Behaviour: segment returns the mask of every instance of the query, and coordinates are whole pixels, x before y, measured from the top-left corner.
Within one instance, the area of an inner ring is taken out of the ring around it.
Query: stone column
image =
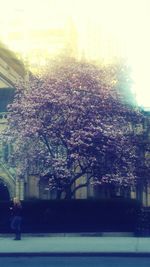
[[[19,187],[19,179],[17,177],[16,181],[16,185],[15,196],[16,197],[19,199],[20,199],[20,195],[19,192],[20,194],[19,190],[20,192]]]
[[[131,199],[136,199],[136,192],[135,191],[131,191]]]
[[[147,199],[147,195],[145,191],[143,191],[143,201],[142,202],[143,206],[147,207],[145,206],[147,206],[147,201],[148,203]]]
[[[24,200],[24,180],[22,179],[20,179],[20,200]]]

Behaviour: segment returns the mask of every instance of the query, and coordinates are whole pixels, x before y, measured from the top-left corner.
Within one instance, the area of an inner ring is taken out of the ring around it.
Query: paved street
[[[148,267],[150,264],[150,258],[148,257],[143,258],[143,257],[137,258],[139,257],[10,257],[4,258],[6,257],[1,257],[0,260],[0,266],[7,267],[44,267],[75,267],[128,267]]]

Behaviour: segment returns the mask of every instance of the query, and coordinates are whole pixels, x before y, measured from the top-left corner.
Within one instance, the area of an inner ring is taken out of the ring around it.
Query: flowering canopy
[[[110,183],[125,184],[132,183],[134,179],[134,146],[131,141],[130,126],[130,119],[139,120],[141,116],[131,106],[123,103],[123,95],[116,85],[119,80],[116,73],[114,82],[114,74],[110,75],[111,68],[102,67],[85,62],[79,62],[72,59],[65,59],[55,64],[47,69],[43,75],[38,77],[31,76],[28,88],[24,88],[23,85],[17,85],[16,95],[14,101],[9,107],[8,131],[9,135],[15,142],[13,157],[18,171],[18,175],[24,175],[26,172],[48,179],[50,189],[56,188],[58,193],[64,192],[67,197],[72,197],[78,189],[89,184],[90,180],[95,183]],[[80,178],[86,175],[86,180]],[[76,181],[80,179],[80,181],[76,186]]]

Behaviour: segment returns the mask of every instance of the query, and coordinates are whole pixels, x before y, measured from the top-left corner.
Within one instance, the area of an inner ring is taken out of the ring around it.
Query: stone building
[[[136,176],[135,185],[133,186],[123,186],[119,187],[103,186],[97,186],[94,193],[95,197],[108,197],[112,196],[119,197],[124,197],[133,198],[138,200],[145,206],[150,206],[150,109],[143,109],[140,111],[144,114],[143,119],[141,123],[140,124],[134,123],[134,120],[130,119],[130,121],[128,129],[134,135],[134,139],[133,139],[136,146],[136,157],[137,155],[136,162],[135,174]]]
[[[17,58],[14,53],[9,50],[1,43],[0,44],[0,131],[1,131],[6,127],[7,119],[7,105],[13,100],[15,89],[15,83],[19,80],[26,79],[26,73],[24,65]],[[23,187],[22,182],[17,180],[15,173],[15,170],[8,167],[7,163],[7,159],[9,151],[9,146],[3,141],[1,141],[0,146],[0,200],[6,200],[15,196],[19,194],[18,192],[23,195]]]
[[[26,199],[33,198],[50,199],[55,197],[54,193],[49,191],[46,183],[42,181],[37,177],[32,176],[28,177],[24,177],[24,179],[17,179],[16,173],[14,168],[10,168],[7,164],[10,146],[3,141],[1,141],[0,146],[0,200],[7,200],[14,197],[14,196],[18,196],[21,200]],[[113,194],[117,196],[124,196],[138,199],[146,206],[150,206],[150,176],[149,172],[150,164],[150,119],[150,110],[144,111],[145,118],[141,124],[137,125],[131,124],[131,130],[135,133],[137,137],[138,157],[139,161],[137,165],[137,176],[138,178],[136,186],[133,188],[121,188],[113,190]],[[1,43],[0,48],[0,132],[6,127],[7,121],[7,104],[11,102],[13,98],[15,90],[15,82],[21,79],[27,80],[27,73],[24,66],[22,62],[18,60],[14,53],[10,51],[4,46]],[[87,188],[83,188],[79,190],[76,194],[76,198],[103,197],[110,197],[112,192],[109,188],[101,187],[94,187],[90,186]]]
[[[36,73],[37,63],[42,67],[46,62],[48,60],[54,56],[52,55],[56,55],[63,52],[73,56],[77,53],[77,35],[76,30],[72,21],[68,21],[65,28],[55,28],[43,30],[37,29],[38,28],[32,29],[27,33],[26,40],[30,40],[30,49],[27,50],[25,55],[24,46],[24,38],[22,38],[22,32],[12,32],[10,31],[7,35],[10,45],[15,53],[9,50],[4,44],[0,43],[0,132],[6,127],[7,121],[7,105],[13,100],[15,89],[15,83],[22,79],[28,81],[28,72],[26,72],[24,65],[21,60],[22,57],[27,66],[28,64],[28,70]],[[45,189],[45,185],[40,183],[38,178],[33,176],[29,177],[25,177],[24,180],[17,179],[16,174],[14,168],[10,168],[7,164],[7,160],[9,153],[10,146],[3,141],[1,141],[0,146],[0,199],[12,199],[15,195],[21,199],[28,198],[49,198],[49,193]]]
[[[136,197],[138,199],[142,202],[144,206],[150,206],[150,109],[144,109],[143,112],[145,116],[143,123],[136,128],[135,129],[138,137],[138,141],[137,145],[138,149],[138,156],[139,154],[137,165],[137,174],[138,178],[137,181],[137,185],[135,189]]]

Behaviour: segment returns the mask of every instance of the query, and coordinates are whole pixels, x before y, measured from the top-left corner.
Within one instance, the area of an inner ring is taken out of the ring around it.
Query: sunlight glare
[[[150,35],[149,31],[150,19],[149,13],[150,7],[150,0],[61,0],[32,0],[14,0],[12,1],[6,0],[1,4],[2,10],[0,20],[0,39],[4,42],[12,49],[16,52],[20,53],[24,56],[29,55],[28,61],[35,61],[32,58],[33,50],[41,49],[42,56],[46,48],[51,54],[55,53],[61,46],[58,41],[55,46],[50,42],[46,47],[45,40],[51,40],[43,38],[40,34],[40,30],[51,29],[65,29],[69,17],[74,24],[77,32],[78,51],[78,55],[83,55],[90,60],[96,59],[108,62],[113,59],[121,57],[127,59],[132,68],[134,83],[133,90],[135,91],[138,104],[143,106],[150,107],[150,83],[149,79],[150,43]],[[39,39],[34,40],[33,33],[34,29],[39,31]],[[68,36],[68,40],[72,37]],[[49,49],[47,48],[49,44]]]

